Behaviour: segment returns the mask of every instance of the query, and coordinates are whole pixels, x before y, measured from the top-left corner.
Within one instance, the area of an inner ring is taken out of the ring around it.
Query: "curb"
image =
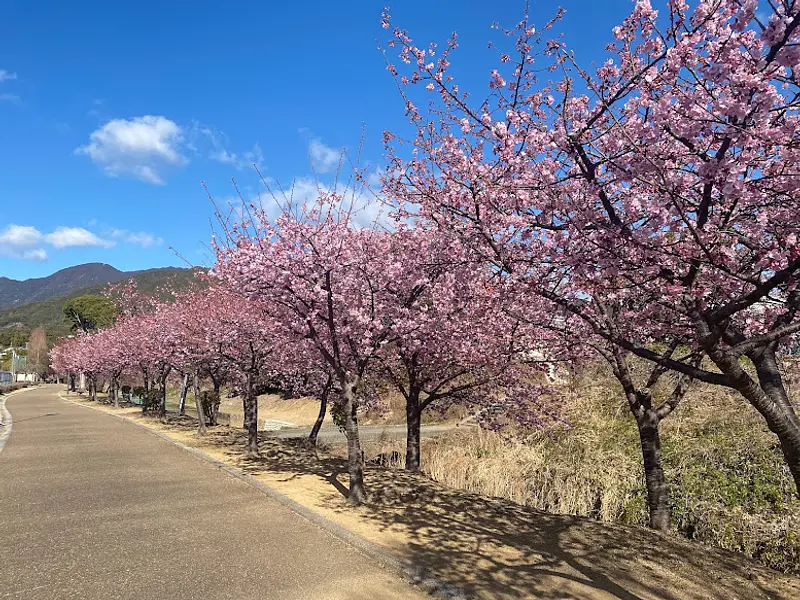
[[[164,433],[153,429],[124,415],[108,412],[96,407],[78,403],[62,396],[60,392],[56,395],[65,402],[99,411],[120,419],[138,427],[172,444],[206,462],[245,482],[325,531],[334,537],[355,548],[384,567],[396,572],[405,580],[421,588],[433,597],[449,600],[467,600],[467,596],[460,591],[427,574],[425,568],[400,558],[310,509],[293,500],[283,493],[245,473],[198,450],[175,440]]]
[[[0,423],[3,425],[0,425],[0,451],[1,453],[7,441],[10,437],[13,421],[11,413],[6,409],[5,404],[6,400],[10,395],[0,396]]]
[[[12,396],[36,388],[29,387],[18,390],[16,390],[4,395],[0,394],[0,453],[10,437],[13,424],[13,419],[11,413],[5,406],[6,400]]]

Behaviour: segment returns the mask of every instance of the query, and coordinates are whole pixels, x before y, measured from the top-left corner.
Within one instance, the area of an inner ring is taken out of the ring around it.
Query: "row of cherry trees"
[[[110,381],[110,398],[115,399],[119,379],[123,374],[140,376],[146,389],[157,385],[161,417],[166,414],[166,380],[174,372],[197,382],[215,373],[215,381],[224,380],[242,395],[248,454],[258,456],[258,396],[270,387],[320,398],[322,417],[327,403],[332,401],[342,416],[347,441],[351,502],[364,500],[363,460],[358,429],[358,414],[380,402],[385,388],[395,388],[405,399],[408,431],[406,465],[412,471],[420,468],[420,432],[423,410],[459,403],[472,407],[484,422],[545,425],[559,418],[558,409],[543,392],[542,357],[560,347],[552,336],[513,316],[514,297],[503,279],[463,254],[463,248],[432,228],[397,226],[393,231],[356,226],[351,214],[352,204],[341,194],[322,192],[314,204],[288,208],[272,221],[265,212],[253,207],[251,218],[230,229],[217,245],[218,261],[197,290],[178,293],[163,302],[133,295],[122,302],[128,305],[111,328],[67,340],[53,350],[53,363],[60,372],[83,372],[89,380],[90,395],[99,376]],[[200,430],[206,428],[199,404]]]
[[[417,134],[410,140],[386,134],[390,162],[384,192],[404,218],[432,222],[501,272],[530,297],[530,308],[520,316],[536,321],[544,303],[584,324],[562,332],[582,347],[590,347],[609,361],[639,426],[653,527],[666,528],[670,516],[660,460],[659,423],[676,408],[692,380],[732,388],[756,409],[778,438],[785,459],[800,491],[800,420],[786,390],[780,352],[796,342],[800,326],[800,80],[800,7],[795,0],[778,0],[759,7],[756,0],[667,0],[660,15],[648,0],[637,0],[630,16],[614,30],[603,65],[587,70],[554,32],[562,13],[539,30],[526,18],[505,33],[508,48],[497,47],[499,61],[489,80],[490,95],[476,102],[459,85],[449,69],[458,38],[454,34],[443,51],[418,45],[385,14],[383,24],[392,34],[386,56]],[[633,355],[653,365],[644,377],[633,377],[630,361]],[[672,388],[656,402],[654,392],[669,372]]]
[[[487,97],[475,102],[449,73],[458,38],[452,37],[444,50],[419,46],[385,14],[383,24],[391,33],[386,65],[396,79],[415,133],[409,140],[387,132],[388,163],[380,199],[394,209],[391,225],[357,227],[352,196],[322,188],[317,201],[299,206],[277,202],[278,217],[255,205],[217,241],[217,262],[209,276],[210,287],[126,316],[94,341],[72,340],[55,351],[69,368],[112,376],[115,350],[98,350],[108,341],[121,351],[122,370],[137,370],[163,385],[169,372],[226,374],[243,393],[250,452],[257,453],[257,394],[267,383],[335,402],[344,417],[349,456],[350,500],[359,503],[365,496],[358,428],[358,413],[377,400],[381,386],[392,384],[406,399],[408,426],[407,467],[419,468],[419,425],[423,409],[456,401],[475,405],[488,422],[539,425],[558,418],[559,402],[537,370],[538,361],[581,360],[594,354],[608,361],[639,430],[652,527],[669,526],[669,505],[661,460],[659,424],[676,409],[694,380],[731,388],[757,409],[775,434],[800,490],[800,421],[782,378],[781,351],[800,333],[800,133],[798,129],[800,9],[794,0],[775,2],[762,14],[751,0],[701,0],[691,9],[683,0],[669,0],[661,16],[647,0],[638,0],[631,15],[614,31],[604,64],[586,71],[554,32],[561,15],[538,30],[526,18],[505,33]],[[651,365],[644,374],[633,368],[633,357]]]

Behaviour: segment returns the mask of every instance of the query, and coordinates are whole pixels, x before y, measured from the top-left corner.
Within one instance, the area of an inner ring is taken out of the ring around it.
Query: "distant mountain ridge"
[[[197,272],[203,269],[169,267],[127,272],[120,271],[109,265],[100,265],[103,270],[94,268],[98,263],[87,265],[81,265],[60,271],[51,277],[58,275],[55,286],[43,290],[38,284],[49,278],[28,281],[37,282],[37,286],[32,288],[34,292],[44,295],[58,289],[72,289],[66,293],[42,300],[38,300],[0,309],[0,347],[10,344],[10,340],[21,337],[26,339],[28,332],[37,327],[44,327],[50,337],[59,337],[70,333],[70,323],[64,319],[63,306],[67,299],[87,294],[104,294],[108,289],[109,285],[133,278],[139,290],[145,293],[155,293],[163,289],[185,289],[195,284]],[[75,284],[63,286],[62,278],[65,271],[69,277],[71,272],[76,276],[71,281]],[[8,282],[21,283],[6,278],[0,278],[0,294]],[[97,280],[98,272],[103,281],[90,285],[86,284]],[[80,268],[90,266],[88,274]]]
[[[105,285],[121,281],[148,271],[179,271],[184,270],[174,267],[168,267],[161,269],[152,269],[144,271],[121,271],[110,265],[103,263],[87,263],[62,269],[46,277],[29,279],[20,281],[0,276],[0,310],[17,307],[34,302],[39,302],[67,295],[76,290],[99,285]]]

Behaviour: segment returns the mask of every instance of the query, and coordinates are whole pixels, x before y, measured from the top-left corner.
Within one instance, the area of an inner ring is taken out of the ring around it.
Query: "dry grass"
[[[432,440],[422,440],[422,466],[427,476],[451,488],[504,499],[550,513],[584,516],[610,523],[645,524],[647,517],[638,432],[612,378],[601,368],[588,371],[564,396],[573,427],[547,433],[535,432],[522,439],[473,428],[462,428]],[[707,544],[741,552],[785,572],[800,572],[800,502],[774,436],[766,428],[760,416],[744,401],[723,389],[700,385],[691,390],[683,405],[663,423],[664,461],[673,507],[675,533]],[[366,459],[384,458],[380,463],[402,468],[405,448],[403,440],[364,441]],[[343,448],[332,448],[333,452],[343,457]]]

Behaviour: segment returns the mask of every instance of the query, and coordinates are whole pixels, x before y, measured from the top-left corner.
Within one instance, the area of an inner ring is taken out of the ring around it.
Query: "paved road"
[[[224,599],[228,600],[275,599],[419,599],[427,597],[352,548],[250,486],[140,428],[102,412],[64,402],[55,395],[60,386],[47,386],[10,397],[6,405],[13,415],[13,433],[0,456],[0,599],[50,599]]]

